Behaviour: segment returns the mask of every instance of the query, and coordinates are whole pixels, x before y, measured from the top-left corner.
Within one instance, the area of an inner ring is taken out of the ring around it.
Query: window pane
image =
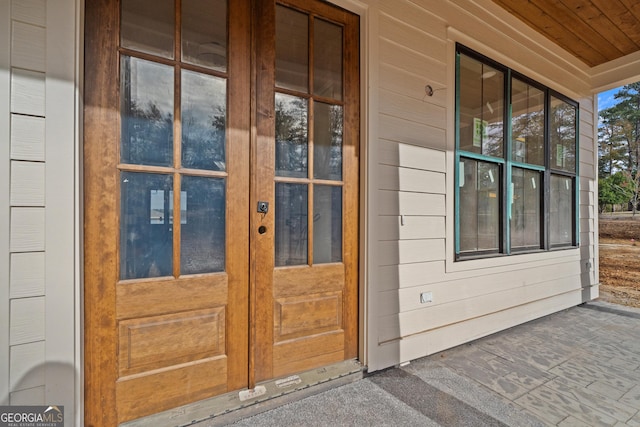
[[[504,76],[503,72],[467,56],[460,54],[459,86],[459,145],[461,150],[497,157],[504,157],[504,127],[503,123],[504,109]]]
[[[186,62],[216,69],[222,71],[226,70],[227,62],[227,0],[182,0],[182,60]]]
[[[334,186],[315,185],[314,190],[313,244],[313,263],[316,264],[342,261],[342,187]]]
[[[577,112],[576,107],[566,102],[552,96],[551,99],[551,126],[550,130],[551,150],[551,168],[572,172],[576,172],[576,143]]]
[[[342,107],[318,102],[317,101],[314,105],[314,177],[319,179],[338,180],[342,180],[342,150],[343,120]]]
[[[145,60],[122,56],[121,83],[121,161],[125,163],[166,166],[172,165],[173,153],[173,107],[174,75],[173,68]]]
[[[551,175],[550,204],[550,241],[551,245],[573,245],[573,221],[574,217],[573,198],[573,178],[555,175]]]
[[[141,173],[121,172],[121,214],[120,237],[120,275],[121,279],[145,278],[172,275],[173,263],[173,226],[171,218],[173,178],[169,175]]]
[[[309,77],[309,70],[308,59],[309,55],[308,46],[308,17],[307,15],[283,6],[277,5],[276,10],[276,86],[279,87],[298,91],[308,93]]]
[[[543,91],[535,87],[516,79],[512,79],[512,92],[511,96],[512,110],[512,160],[524,163],[529,163],[544,166],[544,113],[545,97]]]
[[[460,232],[460,252],[485,251],[500,251],[501,224],[500,212],[501,200],[500,182],[501,178],[499,165],[467,159],[461,159],[459,167],[459,193],[460,206],[458,207]]]
[[[121,8],[121,45],[126,48],[170,58],[174,57],[174,0],[123,0]]]
[[[340,100],[342,99],[342,56],[343,32],[342,27],[319,19],[314,20],[314,94]]]
[[[275,266],[298,265],[306,265],[308,261],[308,190],[307,185],[282,183],[276,183],[275,242]]]
[[[307,100],[297,97],[276,93],[275,98],[276,122],[275,126],[276,148],[276,176],[295,177],[308,178],[308,126],[307,122],[308,112],[308,105]]]
[[[511,234],[511,245],[513,249],[522,248],[541,248],[541,212],[540,208],[541,194],[541,176],[540,172],[517,168],[513,168],[512,173],[512,181]]]
[[[223,179],[189,176],[182,176],[181,198],[186,198],[186,203],[181,202],[181,274],[191,274],[223,271],[225,266],[225,180]]]
[[[213,170],[225,170],[226,100],[226,80],[208,75],[182,70],[181,104],[182,126],[182,167]]]

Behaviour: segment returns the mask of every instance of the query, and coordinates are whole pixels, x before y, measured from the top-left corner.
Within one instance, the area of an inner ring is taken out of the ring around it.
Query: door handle
[[[269,203],[264,201],[259,201],[257,207],[257,212],[260,213],[264,214],[268,213],[269,207]]]

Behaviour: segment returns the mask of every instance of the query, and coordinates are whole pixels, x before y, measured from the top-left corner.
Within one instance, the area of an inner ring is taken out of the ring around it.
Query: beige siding
[[[381,0],[369,3],[369,32],[377,61],[369,72],[375,85],[368,110],[375,130],[368,146],[369,207],[368,279],[368,341],[367,365],[373,370],[410,360],[582,302],[583,288],[591,295],[597,294],[596,257],[597,232],[596,203],[597,151],[594,146],[594,104],[587,70],[578,62],[523,26],[491,2],[418,0]],[[454,260],[454,221],[453,178],[454,164],[455,42],[460,42],[580,102],[580,238],[583,246],[576,249],[458,262]],[[422,293],[430,295],[433,301],[421,303]],[[434,90],[432,97],[427,94],[427,84]]]

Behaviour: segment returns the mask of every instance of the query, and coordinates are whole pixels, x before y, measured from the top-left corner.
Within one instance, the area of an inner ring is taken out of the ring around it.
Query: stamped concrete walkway
[[[236,422],[235,426],[513,426],[640,426],[640,310],[593,301],[432,356],[417,360],[406,366],[368,375],[363,379]],[[219,425],[231,418],[215,418],[195,424],[199,426]]]

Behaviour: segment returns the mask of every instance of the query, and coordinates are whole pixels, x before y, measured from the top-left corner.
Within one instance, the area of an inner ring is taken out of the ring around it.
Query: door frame
[[[95,74],[93,64],[100,63],[102,68],[116,69],[117,55],[92,55],[88,48],[95,46],[117,50],[118,28],[106,23],[119,12],[113,1],[101,0],[94,2],[84,2],[84,21],[101,22],[101,31],[84,32],[81,45],[84,49],[84,62],[81,69],[85,90],[83,94],[82,125],[83,136],[80,142],[82,154],[82,190],[83,210],[82,221],[83,239],[81,243],[83,280],[83,302],[82,339],[85,368],[81,374],[85,425],[117,425],[117,414],[104,408],[116,408],[115,387],[117,372],[111,359],[117,352],[117,320],[100,309],[107,306],[115,307],[116,293],[113,283],[118,281],[113,264],[118,262],[117,239],[102,240],[100,229],[118,232],[117,214],[106,217],[86,215],[87,211],[109,209],[119,206],[117,187],[119,183],[114,151],[118,145],[116,140],[87,150],[85,141],[107,141],[114,135],[119,135],[118,104],[118,91],[105,89],[118,87],[119,76],[114,73]],[[356,265],[358,288],[356,300],[355,329],[357,345],[353,355],[366,365],[366,293],[367,249],[366,245],[368,201],[366,185],[368,151],[363,141],[367,141],[366,128],[367,92],[366,46],[365,29],[368,7],[354,0],[322,0],[357,14],[361,18],[358,37],[359,55],[358,67],[359,73],[359,117],[358,166],[359,170],[357,242],[358,261]],[[88,191],[92,188],[106,190],[113,197],[104,197],[102,191]],[[255,286],[251,285],[250,292],[255,292]],[[250,50],[255,57],[255,46]]]

